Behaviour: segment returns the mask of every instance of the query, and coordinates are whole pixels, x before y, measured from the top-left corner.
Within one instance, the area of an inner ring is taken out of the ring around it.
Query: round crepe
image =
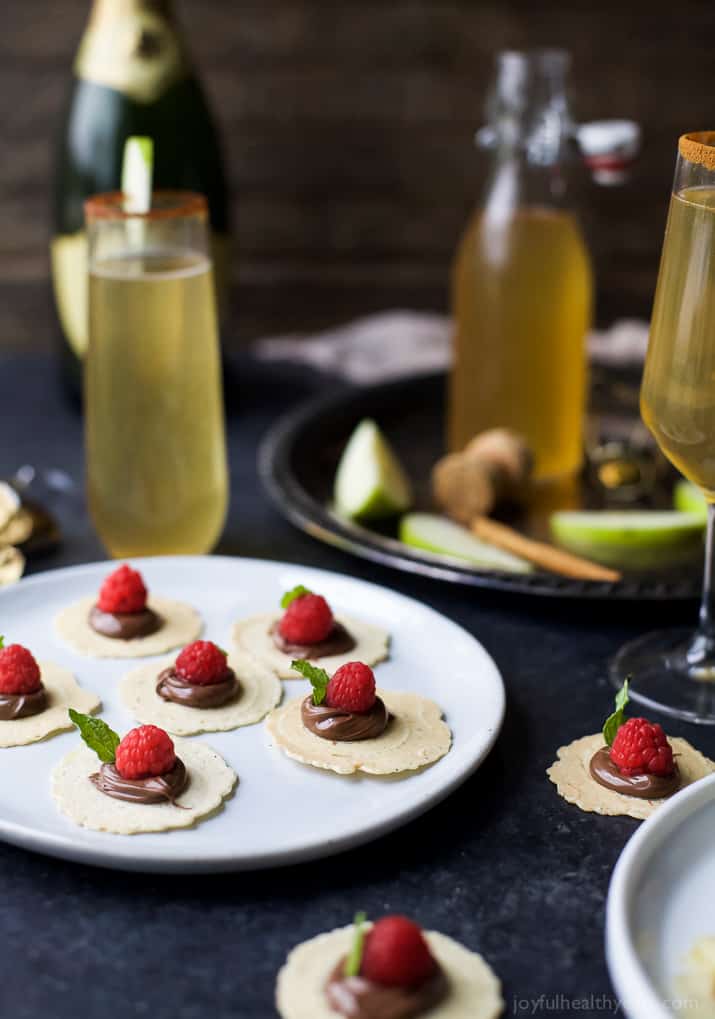
[[[0,720],[0,748],[5,748],[30,744],[44,739],[63,731],[75,728],[68,715],[69,708],[88,714],[94,714],[101,706],[100,698],[88,691],[81,688],[70,671],[50,662],[39,662],[42,682],[47,694],[47,708],[39,714],[13,720]]]
[[[90,596],[70,605],[59,613],[55,620],[57,634],[78,653],[86,656],[122,659],[158,655],[192,642],[199,636],[203,628],[202,620],[194,608],[185,603],[157,596],[150,596],[146,605],[163,619],[163,625],[156,632],[149,635],[128,640],[107,637],[94,631],[88,621],[90,611],[96,603],[96,596]]]
[[[94,830],[126,835],[170,830],[189,827],[215,813],[234,789],[238,777],[219,754],[206,744],[174,739],[176,754],[183,761],[189,776],[189,783],[177,800],[179,807],[170,803],[152,804],[138,804],[116,799],[98,790],[88,778],[100,770],[101,764],[96,754],[83,745],[66,755],[55,767],[52,773],[52,794],[60,811],[77,824]]]
[[[590,774],[589,766],[592,756],[605,744],[601,733],[583,737],[557,750],[557,759],[546,772],[560,794],[566,801],[578,805],[583,811],[615,816],[622,815],[644,820],[667,799],[649,800],[626,795],[600,785]],[[715,763],[708,759],[683,739],[671,736],[669,740],[681,775],[680,789],[715,771]]]
[[[386,730],[377,738],[345,742],[332,741],[316,735],[304,726],[301,716],[302,698],[293,699],[271,712],[266,721],[266,727],[275,744],[290,757],[302,763],[343,774],[351,774],[359,771],[370,775],[386,775],[412,771],[433,763],[446,754],[451,747],[451,732],[442,718],[442,710],[435,702],[416,694],[390,691],[377,691],[392,716]]]
[[[237,648],[229,654],[228,664],[234,671],[241,686],[240,695],[225,705],[214,708],[197,708],[164,700],[156,691],[159,672],[175,663],[173,656],[162,661],[146,664],[126,675],[121,681],[119,690],[122,703],[135,719],[143,723],[154,724],[174,734],[185,735],[215,731],[225,731],[256,723],[265,717],[281,700],[283,686],[273,672]]]
[[[276,1005],[282,1019],[335,1019],[339,1015],[329,1005],[324,992],[325,986],[338,961],[349,952],[353,937],[353,926],[322,934],[299,945],[291,951],[277,978]],[[494,1019],[502,1013],[504,1005],[500,981],[483,958],[445,935],[435,932],[425,932],[425,938],[448,979],[449,993],[442,1002],[428,1012],[430,1019]]]
[[[281,617],[281,613],[269,613],[255,616],[236,623],[233,630],[234,643],[271,669],[280,677],[286,679],[304,679],[291,668],[291,662],[298,656],[285,654],[275,646],[270,629]],[[337,621],[343,625],[355,642],[355,648],[344,654],[308,659],[331,674],[347,662],[360,661],[372,666],[388,657],[389,634],[377,626],[346,616],[341,616]]]

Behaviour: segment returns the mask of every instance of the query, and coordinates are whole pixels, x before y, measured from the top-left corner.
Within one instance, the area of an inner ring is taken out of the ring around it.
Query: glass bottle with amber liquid
[[[157,189],[184,189],[201,193],[208,199],[211,230],[211,253],[220,292],[228,262],[229,209],[224,169],[218,135],[205,97],[189,57],[171,0],[94,0],[90,16],[76,59],[71,88],[59,139],[54,182],[53,238],[51,244],[52,275],[56,307],[61,328],[64,366],[73,390],[79,391],[88,335],[87,294],[87,241],[84,226],[84,201],[92,195],[119,189],[125,140],[131,135],[148,136],[154,140],[154,182]]]
[[[568,207],[565,170],[572,126],[565,95],[565,80],[570,57],[562,51],[539,51],[532,53],[505,52],[498,56],[496,83],[489,104],[490,126],[483,134],[493,151],[493,164],[485,196],[468,225],[457,252],[453,273],[454,357],[449,386],[448,443],[452,450],[463,448],[474,435],[490,427],[507,426],[524,435],[534,451],[536,479],[559,479],[575,474],[582,462],[587,373],[585,340],[592,316],[592,277],[590,261],[577,220]]]

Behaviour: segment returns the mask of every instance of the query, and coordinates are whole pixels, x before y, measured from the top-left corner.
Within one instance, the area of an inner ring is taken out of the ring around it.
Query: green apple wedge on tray
[[[364,523],[398,517],[397,532],[400,542],[429,555],[471,563],[476,569],[527,574],[537,567],[572,576],[600,579],[594,569],[601,567],[639,571],[676,565],[700,554],[706,519],[705,501],[698,489],[683,479],[675,485],[673,510],[638,510],[556,511],[548,521],[554,546],[533,541],[505,526],[488,520],[494,506],[526,489],[530,467],[523,439],[500,428],[476,437],[462,453],[450,454],[436,464],[432,476],[433,496],[442,513],[413,511],[413,487],[394,450],[375,422],[366,418],[357,425],[346,445],[337,468],[334,491],[334,508],[341,517]]]

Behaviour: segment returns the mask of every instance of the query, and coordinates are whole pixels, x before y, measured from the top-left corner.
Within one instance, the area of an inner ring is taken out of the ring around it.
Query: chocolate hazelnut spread
[[[322,738],[333,741],[358,741],[378,737],[385,731],[390,720],[390,715],[383,701],[378,696],[369,712],[363,713],[351,712],[336,708],[330,707],[325,704],[315,705],[311,695],[306,697],[301,706],[301,715],[303,723],[311,732]]]
[[[125,779],[119,773],[114,764],[102,764],[99,772],[90,776],[90,780],[102,793],[117,799],[140,804],[154,804],[168,802],[179,807],[175,801],[188,785],[188,777],[183,762],[177,758],[174,767],[166,774],[139,779]]]
[[[343,958],[331,973],[325,988],[326,997],[331,1008],[350,1019],[408,1019],[426,1012],[442,1001],[448,995],[449,985],[443,970],[437,965],[434,974],[418,987],[401,987],[380,985],[361,976],[348,977],[344,975],[345,961]]]
[[[625,775],[611,759],[609,747],[603,747],[596,752],[591,759],[589,768],[592,778],[604,787],[629,796],[651,800],[667,798],[676,792],[680,785],[680,773],[676,764],[672,775],[664,776],[652,774]]]
[[[45,688],[41,686],[37,691],[25,694],[0,694],[0,721],[10,721],[39,714],[44,711],[47,706],[47,696]]]
[[[238,696],[240,691],[240,684],[233,670],[227,669],[224,678],[218,682],[209,684],[192,684],[184,680],[178,675],[172,666],[159,673],[156,689],[157,694],[166,701],[170,701],[190,707],[199,708],[216,708],[224,705]]]
[[[128,640],[148,636],[158,631],[163,624],[162,618],[152,610],[147,608],[139,612],[129,613],[110,613],[104,612],[96,605],[90,610],[88,622],[91,628],[100,635],[115,639]]]
[[[335,620],[332,630],[324,640],[311,645],[303,645],[291,643],[284,638],[280,632],[280,620],[272,625],[270,632],[275,646],[282,652],[294,658],[312,660],[334,655],[346,654],[352,651],[356,646],[356,642],[343,625]]]

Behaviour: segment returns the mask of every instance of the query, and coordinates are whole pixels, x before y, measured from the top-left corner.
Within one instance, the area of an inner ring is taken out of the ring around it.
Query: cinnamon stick
[[[527,537],[510,527],[481,515],[471,521],[471,530],[478,538],[529,561],[535,565],[551,572],[578,579],[615,582],[621,579],[620,573],[545,543]]]

